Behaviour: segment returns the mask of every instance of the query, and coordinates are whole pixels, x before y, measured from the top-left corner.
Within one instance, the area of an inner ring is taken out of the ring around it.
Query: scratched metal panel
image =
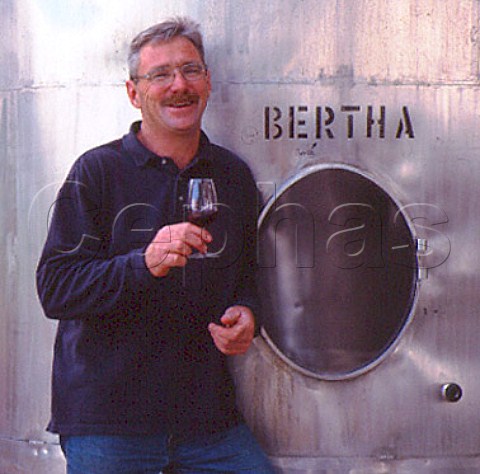
[[[475,204],[480,197],[476,181],[480,170],[476,155],[478,148],[478,47],[477,43],[478,3],[399,2],[356,2],[349,12],[323,1],[320,8],[331,20],[328,26],[315,21],[318,12],[309,3],[308,19],[317,27],[308,39],[299,33],[304,46],[316,41],[323,57],[300,56],[277,58],[276,68],[284,67],[286,72],[253,84],[232,81],[223,85],[222,100],[233,103],[248,119],[234,117],[218,134],[225,137],[230,128],[238,131],[230,146],[242,151],[256,171],[267,197],[282,183],[310,165],[344,162],[372,174],[404,207],[419,237],[428,239],[431,253],[423,263],[428,269],[428,278],[421,283],[415,317],[394,352],[372,371],[348,382],[325,382],[303,376],[275,356],[260,338],[247,357],[239,358],[236,366],[244,412],[268,450],[286,472],[360,472],[459,472],[474,472],[478,468],[477,449],[480,438],[472,419],[478,409],[477,391],[480,387],[476,376],[477,340],[480,332],[477,322],[479,259],[473,227],[480,214]],[[454,380],[464,388],[464,397],[455,405],[440,398],[441,385]],[[414,464],[400,461],[426,457],[430,460]],[[250,50],[249,62],[256,64],[252,56],[267,54]],[[322,42],[337,37],[331,50]],[[332,74],[314,75],[324,67]],[[261,97],[260,103],[251,101],[251,97]],[[461,30],[452,30],[453,21]],[[289,288],[278,288],[284,294]]]
[[[266,197],[273,195],[277,187],[310,165],[345,162],[371,174],[403,205],[419,237],[428,239],[431,252],[422,263],[428,270],[428,278],[422,282],[414,318],[394,352],[372,371],[348,382],[325,382],[303,376],[277,357],[260,338],[247,357],[238,358],[236,366],[240,397],[245,414],[274,460],[286,472],[378,472],[472,472],[478,469],[477,449],[480,438],[472,419],[479,407],[475,393],[480,389],[474,362],[478,356],[477,296],[479,259],[473,227],[480,214],[475,206],[480,196],[476,181],[480,170],[476,155],[479,141],[478,90],[478,2],[366,2],[340,2],[300,2],[287,13],[276,9],[275,26],[267,42],[278,47],[282,54],[275,55],[271,48],[255,47],[264,26],[262,14],[248,16],[248,47],[237,38],[245,38],[246,31],[236,22],[236,34],[230,40],[234,72],[219,85],[213,104],[230,118],[215,126],[217,116],[208,116],[208,125],[251,163]],[[441,385],[451,380],[460,383],[465,395],[456,405],[440,398]],[[426,462],[407,461],[427,457]],[[288,288],[278,288],[278,292],[288,293]],[[249,67],[261,63],[262,69]]]
[[[480,380],[476,375],[480,329],[478,322],[480,263],[476,242],[480,190],[476,183],[479,172],[480,127],[479,62],[479,2],[475,0],[358,0],[254,0],[184,0],[103,2],[99,0],[4,0],[0,5],[2,32],[0,82],[2,171],[0,186],[2,241],[0,302],[0,473],[35,472],[40,474],[64,471],[64,463],[54,437],[43,432],[48,419],[50,366],[55,323],[46,321],[36,300],[33,273],[46,231],[48,216],[59,183],[79,152],[123,134],[137,114],[129,105],[123,89],[125,49],[133,33],[170,14],[189,14],[202,23],[215,86],[204,125],[211,138],[234,149],[249,162],[267,199],[275,189],[310,165],[341,162],[370,174],[406,211],[418,236],[428,239],[432,253],[423,260],[429,275],[420,286],[415,314],[394,352],[368,373],[347,381],[324,381],[304,376],[277,357],[260,337],[248,355],[234,362],[241,404],[248,420],[281,472],[303,473],[478,472],[478,423]],[[440,399],[440,385],[451,380],[460,383],[465,393],[457,404]]]
[[[0,472],[6,474],[29,473],[65,473],[65,463],[56,437],[44,432],[49,418],[51,361],[55,323],[44,318],[36,296],[34,273],[39,253],[46,235],[48,216],[61,181],[70,165],[82,149],[117,135],[119,117],[130,117],[119,109],[112,109],[121,90],[118,86],[85,83],[89,67],[82,70],[84,77],[77,75],[74,58],[78,58],[79,28],[74,40],[77,45],[69,50],[64,41],[68,31],[67,26],[49,24],[37,10],[42,2],[27,2],[5,1],[0,6],[2,37],[0,84],[0,143],[2,162],[0,189],[0,212],[2,252],[0,262],[3,277],[0,287],[0,443]],[[98,126],[92,126],[91,116],[96,107],[106,111],[110,118]],[[72,9],[70,20],[73,24],[87,20],[80,10]],[[62,2],[43,3],[49,7],[60,7],[67,14]],[[109,72],[113,67],[107,63],[101,68]]]

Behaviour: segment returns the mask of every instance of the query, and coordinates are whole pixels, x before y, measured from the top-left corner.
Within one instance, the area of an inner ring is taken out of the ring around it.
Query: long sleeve
[[[139,298],[152,278],[145,266],[142,246],[123,254],[114,254],[110,251],[112,235],[112,219],[111,210],[103,207],[99,176],[79,161],[75,165],[59,193],[45,246],[37,270],[37,284],[39,296],[47,317],[57,319],[73,319],[124,312],[134,308],[140,302]]]

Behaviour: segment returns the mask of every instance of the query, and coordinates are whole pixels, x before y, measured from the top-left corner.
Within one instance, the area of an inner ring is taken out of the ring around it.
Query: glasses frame
[[[170,68],[166,66],[157,69],[149,73],[139,76],[135,76],[131,78],[136,84],[139,80],[143,79],[155,84],[166,86],[170,85],[174,82],[176,74],[179,73],[186,82],[195,82],[200,80],[205,77],[206,77],[208,70],[207,66],[203,63],[199,62],[189,62],[187,63]],[[199,73],[198,77],[187,77],[185,71],[186,68],[194,66],[199,67]],[[160,71],[165,70],[165,74],[160,77]]]

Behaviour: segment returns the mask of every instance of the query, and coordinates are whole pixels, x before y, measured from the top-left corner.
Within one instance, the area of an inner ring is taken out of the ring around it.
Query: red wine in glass
[[[205,227],[212,223],[215,219],[219,209],[204,209],[195,211],[189,210],[187,217],[188,221],[200,227]]]
[[[215,185],[213,180],[209,178],[192,178],[189,182],[187,205],[187,217],[188,221],[202,228],[207,226],[213,222],[217,215],[218,209],[217,195]],[[213,256],[218,256],[214,254],[199,254],[195,253],[190,256],[190,258],[197,258]]]

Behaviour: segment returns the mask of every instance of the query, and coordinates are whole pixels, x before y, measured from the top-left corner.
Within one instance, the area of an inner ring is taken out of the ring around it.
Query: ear
[[[141,107],[141,103],[139,95],[137,91],[137,87],[135,83],[131,80],[127,80],[126,83],[126,87],[128,96],[132,105],[136,108],[140,109]]]
[[[207,70],[207,83],[208,93],[208,97],[210,97],[211,92],[212,88],[211,81],[211,77],[210,70]]]

